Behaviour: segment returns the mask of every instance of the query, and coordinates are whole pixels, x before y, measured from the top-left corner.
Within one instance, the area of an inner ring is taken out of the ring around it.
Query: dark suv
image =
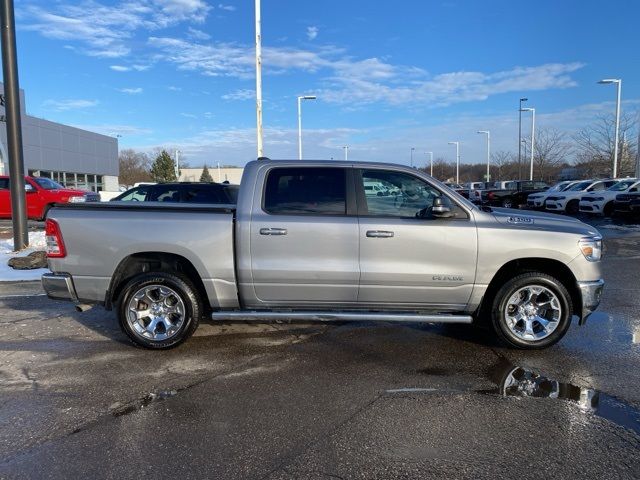
[[[158,202],[189,203],[214,204],[236,204],[239,186],[228,184],[197,182],[174,182],[170,183],[145,184],[129,189],[110,201],[135,201]]]

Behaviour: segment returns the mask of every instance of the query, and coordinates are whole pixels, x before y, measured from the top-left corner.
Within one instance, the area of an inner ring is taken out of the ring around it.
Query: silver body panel
[[[476,310],[490,282],[504,264],[519,259],[542,259],[555,260],[567,265],[578,282],[598,282],[601,278],[600,263],[587,261],[580,252],[577,242],[583,237],[597,234],[596,230],[582,222],[550,214],[501,209],[482,211],[424,173],[401,165],[326,161],[253,161],[246,166],[235,212],[192,211],[189,205],[164,211],[161,205],[146,210],[133,207],[129,210],[53,208],[48,216],[60,224],[68,256],[62,259],[50,259],[51,270],[71,274],[79,300],[87,302],[102,302],[118,265],[130,255],[146,252],[163,252],[182,256],[193,265],[204,284],[210,306],[215,310],[238,311],[287,309],[322,313],[366,309],[393,312],[420,312],[470,314]],[[299,166],[358,168],[384,168],[416,175],[449,197],[467,214],[468,218],[426,220],[422,219],[308,215],[270,215],[262,209],[263,184],[270,168]],[[585,296],[595,297],[591,289],[584,287]]]

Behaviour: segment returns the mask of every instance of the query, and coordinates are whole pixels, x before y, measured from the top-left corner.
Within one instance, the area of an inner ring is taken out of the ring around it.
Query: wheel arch
[[[478,313],[482,312],[486,313],[500,287],[508,280],[520,274],[530,272],[538,272],[550,275],[558,279],[564,286],[570,294],[572,305],[574,315],[580,316],[582,312],[582,299],[577,280],[567,265],[560,261],[547,258],[533,258],[523,258],[512,260],[503,265],[496,273],[489,284],[478,309]]]
[[[114,272],[112,276],[109,288],[106,293],[105,298],[105,308],[110,311],[120,296],[123,288],[130,279],[139,274],[154,271],[159,271],[169,273],[179,273],[184,275],[192,282],[201,298],[203,304],[206,308],[210,308],[208,297],[203,281],[197,270],[191,262],[183,256],[171,253],[150,251],[152,252],[140,252],[129,255],[121,260]]]

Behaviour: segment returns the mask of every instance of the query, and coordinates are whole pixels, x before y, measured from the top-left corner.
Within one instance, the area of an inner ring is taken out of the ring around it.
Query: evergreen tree
[[[155,159],[152,165],[150,172],[156,182],[168,182],[177,181],[175,170],[175,163],[173,159],[165,150],[162,150]]]
[[[206,164],[205,164],[203,168],[203,171],[201,175],[200,180],[202,182],[212,182],[214,181],[210,173]]]

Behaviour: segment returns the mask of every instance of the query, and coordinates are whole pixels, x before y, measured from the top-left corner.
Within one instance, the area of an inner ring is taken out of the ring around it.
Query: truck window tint
[[[141,187],[137,187],[133,189],[128,193],[120,198],[120,201],[145,201],[148,188],[146,185]]]
[[[275,168],[269,172],[266,183],[264,206],[267,213],[280,214],[308,214],[331,215],[344,215],[346,211],[346,201],[345,170],[340,168],[312,168]]]
[[[0,190],[9,189],[9,179],[7,178],[2,178],[4,179],[0,179]]]
[[[362,170],[362,177],[365,188],[365,193],[368,215],[377,216],[387,216],[415,218],[418,213],[432,206],[434,198],[442,196],[439,191],[421,179],[405,173],[381,170]],[[374,192],[366,189],[366,185],[375,185],[384,187],[383,192]]]

